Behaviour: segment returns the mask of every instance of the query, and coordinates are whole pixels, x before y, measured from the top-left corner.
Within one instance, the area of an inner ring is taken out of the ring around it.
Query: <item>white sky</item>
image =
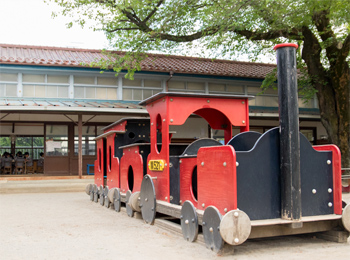
[[[44,0],[0,0],[0,44],[7,44],[30,45],[41,46],[64,47],[87,49],[109,49],[108,42],[103,32],[95,32],[87,27],[83,29],[77,24],[73,25],[73,28],[67,29],[66,24],[71,21],[69,17],[65,17],[61,15],[55,18],[51,17],[53,11],[57,11],[58,6],[53,2],[45,3]],[[262,62],[270,63],[274,63],[274,56],[261,56]],[[248,55],[242,54],[234,58],[230,58],[242,61],[249,61]],[[198,56],[194,52],[192,56]],[[227,57],[221,57],[225,59],[231,59]]]
[[[58,6],[54,3],[47,4],[42,0],[0,0],[0,43],[28,45],[64,47],[84,48],[95,49],[100,49],[109,47],[105,35],[101,32],[95,32],[87,28],[82,29],[79,25],[75,25],[70,30],[64,25],[70,21],[68,18],[60,16],[56,18],[51,18],[51,14]]]

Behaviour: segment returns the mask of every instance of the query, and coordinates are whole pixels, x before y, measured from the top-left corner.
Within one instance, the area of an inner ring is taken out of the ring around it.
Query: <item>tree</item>
[[[253,57],[270,52],[275,44],[285,42],[296,42],[300,46],[297,59],[308,84],[301,85],[300,90],[305,94],[317,94],[322,123],[327,131],[330,141],[338,146],[342,153],[342,167],[350,167],[350,86],[349,61],[350,39],[350,0],[344,0],[191,0],[73,0],[69,1],[51,0],[56,2],[63,8],[61,14],[70,15],[75,18],[70,27],[75,21],[84,26],[89,19],[94,21],[93,29],[103,30],[110,41],[111,45],[118,50],[126,51],[125,55],[118,56],[108,61],[100,61],[99,65],[103,68],[113,66],[116,71],[127,68],[132,72],[139,69],[139,64],[148,52],[156,51],[166,53],[175,53],[184,48],[188,50],[199,45],[204,52],[231,58],[238,53],[248,53]]]

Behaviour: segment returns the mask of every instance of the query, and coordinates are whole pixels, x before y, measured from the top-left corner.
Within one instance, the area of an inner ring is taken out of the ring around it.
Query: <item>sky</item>
[[[86,26],[83,30],[79,25],[75,24],[72,28],[68,29],[66,25],[71,21],[69,17],[65,17],[61,15],[55,18],[51,17],[53,11],[58,11],[60,7],[53,2],[45,3],[44,0],[0,0],[0,44],[33,45],[40,46],[64,47],[86,49],[110,49],[106,37],[103,32],[95,32]],[[243,61],[250,61],[248,55],[241,54],[235,57],[219,57],[222,59],[233,59]],[[260,55],[260,60],[265,63],[274,63],[274,56],[266,56]],[[190,56],[199,56],[194,51]]]
[[[67,17],[60,16],[56,18],[51,18],[52,11],[57,11],[58,6],[54,3],[45,4],[43,0],[0,0],[0,44],[7,44],[33,45],[42,46],[67,47],[79,48],[98,49],[108,48],[108,42],[103,32],[95,32],[91,29],[86,28],[82,29],[79,25],[75,25],[70,30],[65,25],[70,21]]]

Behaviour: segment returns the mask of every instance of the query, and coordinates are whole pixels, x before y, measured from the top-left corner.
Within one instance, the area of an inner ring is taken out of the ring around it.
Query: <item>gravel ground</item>
[[[237,248],[232,255],[219,256],[207,249],[200,243],[188,243],[180,236],[164,230],[158,227],[145,224],[142,220],[129,218],[125,212],[117,213],[113,210],[103,207],[98,203],[90,202],[88,196],[84,192],[78,193],[69,193],[0,194],[0,259],[113,259],[153,259],[236,259],[318,259],[349,259],[350,253],[350,239],[345,243],[341,244],[322,240],[309,235],[277,238],[250,240]]]

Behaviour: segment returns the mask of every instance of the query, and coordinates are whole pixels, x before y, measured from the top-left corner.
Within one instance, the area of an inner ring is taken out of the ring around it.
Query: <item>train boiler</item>
[[[98,138],[97,174],[94,185],[88,185],[87,192],[95,200],[108,197],[114,208],[120,209],[121,202],[125,203],[129,217],[135,212],[140,212],[146,223],[153,224],[159,213],[179,220],[184,238],[191,242],[195,241],[201,231],[207,247],[216,252],[220,252],[226,244],[237,246],[244,243],[247,239],[319,232],[327,232],[326,237],[336,234],[346,239],[349,235],[350,227],[350,205],[342,207],[340,150],[335,145],[312,146],[299,131],[298,106],[295,51],[298,45],[292,44],[276,45],[278,77],[280,126],[269,130],[263,134],[249,131],[249,119],[248,100],[254,97],[243,95],[215,95],[175,93],[160,93],[141,102],[146,108],[149,114],[148,126],[149,139],[142,143],[134,142],[123,143],[114,136],[110,142],[114,144],[115,151],[113,157],[108,151],[108,136],[116,134],[128,135],[126,131],[109,127],[106,132]],[[192,113],[206,119],[212,129],[224,130],[225,145],[208,138],[200,139],[188,145],[171,144],[170,127],[183,124]],[[101,167],[104,159],[108,167],[118,167],[116,163],[110,164],[118,153],[119,169],[107,169],[114,172],[113,183],[104,183],[101,171],[105,171],[108,180],[109,173]],[[232,126],[240,127],[241,133],[232,138]],[[108,193],[104,192],[102,185],[112,187]],[[140,158],[132,165],[133,158]],[[131,178],[134,183],[130,189]],[[137,131],[146,131],[143,127]],[[100,191],[95,187],[102,186]]]

